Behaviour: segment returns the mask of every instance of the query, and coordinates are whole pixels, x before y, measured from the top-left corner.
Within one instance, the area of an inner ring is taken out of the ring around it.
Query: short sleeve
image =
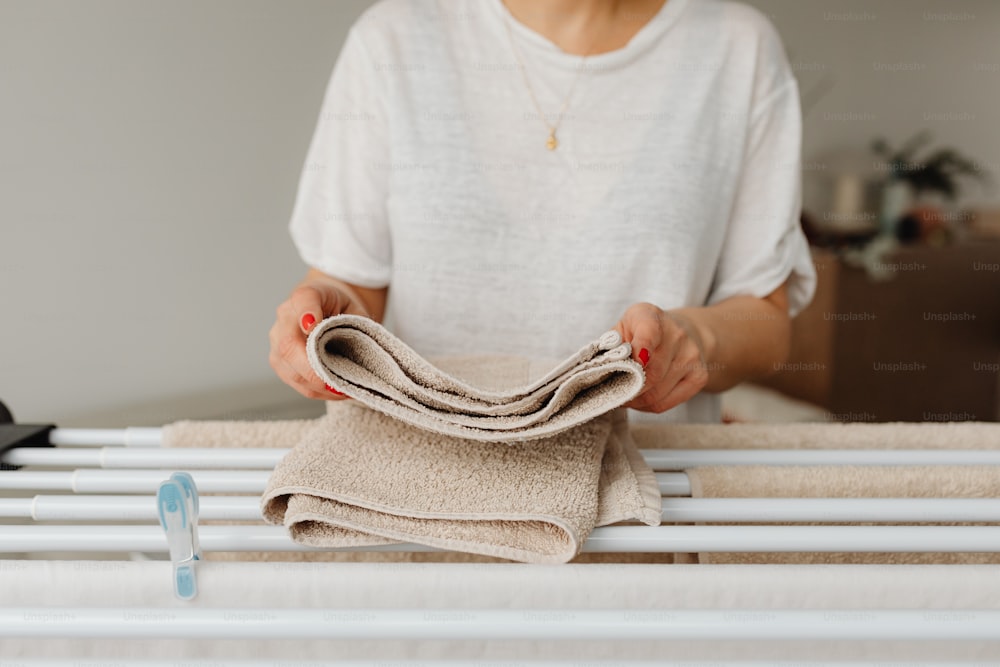
[[[807,242],[800,223],[801,197],[801,142],[802,122],[797,83],[790,73],[775,90],[760,98],[751,115],[744,162],[708,304],[713,304],[736,295],[767,296],[790,278],[788,289],[789,314],[794,316],[809,304],[815,291],[816,274]]]
[[[388,147],[387,115],[382,79],[356,27],[350,31],[327,84],[319,116],[300,178],[289,229],[296,248],[305,263],[331,276],[365,287],[383,287],[389,284],[391,273],[391,243],[386,212]]]

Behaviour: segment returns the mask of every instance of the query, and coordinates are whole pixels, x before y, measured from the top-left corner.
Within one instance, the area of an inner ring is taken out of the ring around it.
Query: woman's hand
[[[690,319],[677,312],[665,311],[650,303],[637,303],[628,308],[615,328],[632,347],[632,358],[643,364],[647,380],[640,394],[624,406],[643,411],[661,413],[687,401],[705,387],[709,379],[706,361],[704,334]]]
[[[320,320],[337,314],[348,313],[371,317],[367,307],[355,291],[339,281],[312,272],[292,292],[289,298],[278,306],[276,321],[269,332],[270,346],[269,362],[272,368],[283,381],[304,396],[315,399],[328,400],[348,398],[342,394],[325,385],[312,369],[306,355],[305,344],[308,333]]]

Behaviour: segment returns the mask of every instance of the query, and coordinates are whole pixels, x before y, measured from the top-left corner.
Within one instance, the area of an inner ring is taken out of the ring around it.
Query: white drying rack
[[[496,640],[741,640],[935,640],[1000,642],[1000,604],[935,613],[922,609],[672,609],[499,609],[323,609],[205,608],[193,603],[168,608],[178,619],[156,627],[122,623],[121,613],[96,606],[58,608],[10,604],[9,599],[0,611],[0,647],[4,638],[296,638],[469,639]],[[1000,466],[1000,450],[643,450],[643,457],[655,471],[663,497],[664,523],[725,522],[729,525],[610,526],[594,530],[583,552],[1000,552],[1000,526],[775,526],[741,525],[766,522],[991,522],[1000,523],[1000,499],[920,498],[794,498],[788,499],[692,498],[685,468],[708,465],[955,465]],[[272,448],[161,448],[159,429],[54,429],[48,432],[49,447],[15,447],[3,453],[0,462],[22,469],[0,471],[0,493],[25,497],[0,497],[0,553],[30,556],[37,553],[76,558],[86,552],[167,553],[167,538],[156,520],[155,491],[173,470],[190,472],[200,493],[244,494],[201,497],[200,519],[260,521],[259,497],[273,468],[287,450]],[[261,525],[196,526],[202,551],[322,551],[291,542],[284,527]],[[433,551],[420,545],[406,544],[349,550],[374,551]],[[153,617],[167,613],[167,607],[131,609],[131,613]],[[232,615],[252,616],[245,623],[233,624]],[[209,571],[222,563],[203,563],[198,567]],[[344,567],[339,563],[313,564],[319,567]],[[757,613],[766,623],[747,622]],[[962,614],[958,624],[947,614]],[[753,661],[710,664],[760,664]],[[976,569],[984,566],[944,566]]]
[[[0,475],[0,490],[62,491],[89,495],[39,494],[32,497],[0,499],[0,518],[18,518],[39,521],[156,521],[154,492],[172,470],[189,471],[201,493],[244,493],[249,495],[202,497],[200,518],[212,520],[261,520],[258,499],[272,470],[288,450],[280,448],[161,448],[160,428],[115,430],[53,429],[48,439],[55,447],[27,447],[10,449],[0,460],[7,465],[40,468],[76,468],[70,471],[25,470]],[[685,468],[713,465],[941,465],[1000,466],[1000,450],[674,450],[642,450],[644,459],[656,473],[662,495],[662,520],[667,523],[721,522],[742,523],[779,522],[1000,522],[1000,499],[925,498],[869,498],[693,499]],[[595,529],[583,552],[799,552],[803,551],[876,552],[1000,552],[1000,529],[988,526],[614,526]],[[167,544],[160,526],[113,525],[31,524],[0,526],[0,552],[116,550],[148,552],[165,551]],[[283,527],[261,526],[206,526],[199,529],[204,551],[324,551],[293,543]],[[405,544],[353,549],[367,551],[438,551],[421,545]]]

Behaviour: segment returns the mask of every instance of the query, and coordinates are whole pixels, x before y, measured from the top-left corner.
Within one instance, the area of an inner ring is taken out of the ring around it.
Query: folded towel
[[[413,542],[450,550],[534,563],[564,563],[576,558],[592,528],[628,520],[659,525],[662,501],[656,479],[632,441],[623,404],[640,392],[645,376],[618,333],[611,331],[562,362],[510,356],[450,357],[428,361],[370,319],[342,314],[319,323],[306,343],[310,361],[324,381],[356,400],[328,402],[328,414],[314,423],[293,422],[289,432],[300,439],[274,469],[260,503],[265,522],[286,525],[293,540],[310,546],[338,548]],[[196,421],[168,426],[165,436],[176,447],[178,438],[216,444],[266,438],[275,446],[285,438],[264,422],[255,437],[239,426],[216,426],[214,434],[198,434]]]
[[[170,423],[163,427],[163,445],[167,447],[197,447],[250,448],[259,447],[292,448],[302,442],[312,429],[332,427],[327,418],[313,420],[254,421],[188,420]],[[660,515],[661,496],[654,480],[624,431],[618,430],[611,433],[616,439],[605,452],[601,467],[602,478],[598,488],[598,515],[594,525],[606,525],[630,518],[629,507],[641,502],[646,523],[654,522]],[[464,552],[354,552],[350,551],[302,552],[265,551],[261,552],[206,552],[205,560],[227,561],[384,562],[505,562],[511,559]],[[573,563],[622,562],[671,563],[674,559],[672,553],[583,553],[572,559]],[[334,420],[348,418],[350,405],[356,410],[365,409],[353,401],[332,401],[327,403],[328,413]],[[260,521],[202,520],[203,525],[235,525],[260,524]],[[364,458],[361,462],[376,470],[373,479],[387,486],[395,481],[382,477],[382,470]],[[474,457],[484,453],[484,443],[474,442],[460,455]],[[620,410],[611,412],[612,426],[622,429],[627,422]],[[636,501],[633,495],[635,487],[628,473],[633,469],[642,500]],[[493,454],[509,449],[523,446],[499,447],[492,443]],[[622,458],[616,444],[622,444],[626,456]],[[583,532],[577,532],[576,542],[583,539]],[[234,495],[230,494],[204,493],[203,495]],[[529,443],[537,447],[540,441]]]
[[[325,319],[313,328],[305,347],[313,369],[330,386],[372,408],[407,423],[432,432],[483,441],[523,441],[557,434],[624,404],[641,391],[645,379],[642,367],[630,359],[631,347],[612,329],[561,362],[513,356],[474,356],[441,358],[428,361],[374,320],[356,315],[339,315]]]
[[[428,361],[372,319],[342,314],[318,323],[305,345],[313,369],[328,384],[355,400],[329,404],[329,414],[277,466],[260,501],[265,521],[287,525],[294,540],[311,546],[343,547],[412,542],[453,550],[537,563],[567,562],[576,556],[593,527],[631,519],[658,526],[662,508],[657,483],[631,439],[623,405],[640,392],[645,379],[641,366],[630,359],[631,347],[611,330],[561,362],[513,356],[449,357]]]
[[[294,541],[317,547],[352,547],[408,542],[526,562],[547,563],[567,562],[576,556],[593,527],[633,519],[657,526],[662,510],[655,478],[631,443],[624,411],[599,416],[562,433],[534,441],[499,444],[458,438],[413,427],[352,401],[330,402],[330,413],[277,466],[261,499],[264,520],[287,526]]]

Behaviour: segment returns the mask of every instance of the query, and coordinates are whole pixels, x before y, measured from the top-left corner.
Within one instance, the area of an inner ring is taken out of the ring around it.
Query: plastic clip
[[[198,534],[199,514],[199,495],[193,478],[188,472],[176,472],[171,475],[171,479],[179,483],[183,488],[185,495],[187,508],[190,518],[192,537],[192,543],[195,560],[202,560],[202,553],[200,547]]]
[[[177,597],[184,600],[193,599],[197,594],[196,578],[194,565],[201,557],[197,528],[198,522],[198,493],[192,477],[186,472],[173,473],[171,478],[161,483],[156,494],[159,520],[166,534],[170,557],[173,567],[174,590]]]

